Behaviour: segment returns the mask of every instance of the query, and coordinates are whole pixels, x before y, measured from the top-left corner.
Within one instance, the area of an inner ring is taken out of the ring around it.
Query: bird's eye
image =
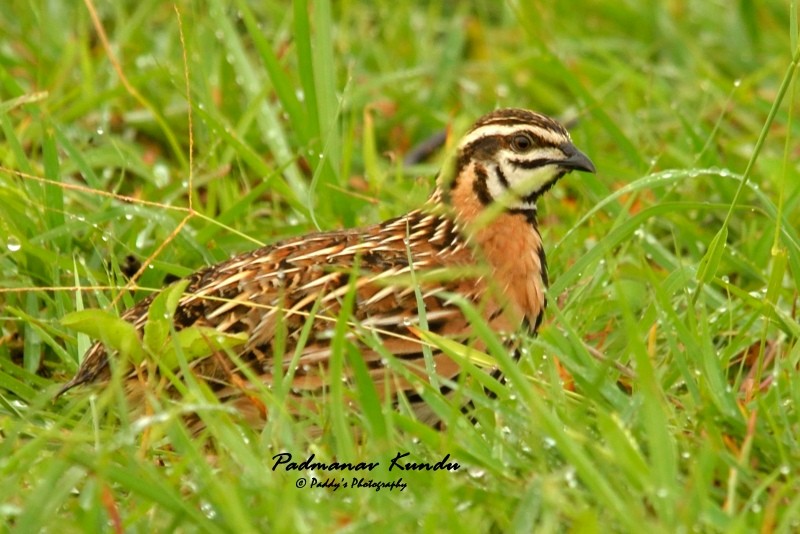
[[[515,152],[522,153],[528,152],[533,146],[533,141],[528,134],[517,134],[512,137],[511,143],[511,147]]]

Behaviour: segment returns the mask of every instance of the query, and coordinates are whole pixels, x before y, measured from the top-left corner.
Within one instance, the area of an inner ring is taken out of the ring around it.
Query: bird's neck
[[[545,255],[537,223],[535,208],[525,209],[496,210],[492,213],[492,206],[486,206],[475,192],[475,176],[469,173],[460,175],[446,195],[441,189],[433,194],[431,199],[447,202],[457,225],[476,250],[477,254],[492,268],[493,275],[502,292],[508,296],[531,326],[539,321],[545,305],[545,290],[547,283]]]

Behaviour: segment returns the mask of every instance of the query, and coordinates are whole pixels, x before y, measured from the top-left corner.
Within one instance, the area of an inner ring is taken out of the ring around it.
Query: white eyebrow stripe
[[[465,136],[459,145],[459,148],[463,148],[483,137],[492,136],[503,136],[522,131],[527,131],[532,132],[535,136],[543,139],[552,144],[558,145],[562,143],[571,141],[569,136],[533,125],[527,124],[505,125],[495,124],[489,124],[479,127]]]

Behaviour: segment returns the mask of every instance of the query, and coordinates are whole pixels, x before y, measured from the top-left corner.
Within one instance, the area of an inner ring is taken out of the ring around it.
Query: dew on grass
[[[7,239],[6,245],[7,249],[11,252],[18,252],[21,248],[21,243],[17,237],[10,234]]]
[[[201,510],[207,518],[211,519],[215,519],[217,517],[217,513],[213,506],[209,503],[204,501],[200,505]]]
[[[157,187],[162,188],[169,184],[170,176],[169,169],[164,163],[159,163],[154,165],[153,170],[153,175],[155,183]]]
[[[789,465],[785,464],[783,464],[779,469],[779,471],[782,475],[786,476],[790,474],[791,473],[791,469]]]
[[[456,504],[455,511],[458,513],[464,512],[470,508],[472,507],[473,503],[472,501],[466,500],[465,501],[461,501],[457,506]]]
[[[483,478],[486,474],[486,470],[479,468],[468,468],[468,473],[470,477],[475,479],[479,479]]]
[[[5,503],[0,506],[0,516],[5,517],[10,517],[14,516],[21,515],[22,511],[22,508],[13,504]]]
[[[565,472],[564,476],[566,483],[568,487],[573,489],[577,487],[577,482],[576,471],[574,467],[569,467]]]
[[[556,446],[556,441],[552,438],[548,436],[545,436],[542,441],[545,449],[551,449]]]

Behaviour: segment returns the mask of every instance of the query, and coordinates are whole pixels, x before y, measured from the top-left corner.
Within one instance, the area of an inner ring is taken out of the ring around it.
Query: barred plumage
[[[173,319],[177,331],[192,325],[212,327],[221,332],[246,333],[247,341],[237,349],[238,359],[267,385],[280,364],[282,373],[294,372],[289,408],[295,412],[326,391],[332,332],[344,298],[355,284],[354,325],[349,335],[357,344],[378,392],[395,400],[402,393],[412,403],[420,420],[435,424],[437,418],[424,404],[411,380],[389,370],[381,351],[364,336],[372,336],[419,378],[428,379],[422,348],[413,328],[421,322],[413,275],[421,294],[428,330],[481,348],[479,341],[471,338],[469,322],[448,294],[458,294],[476,306],[495,331],[512,333],[524,324],[533,333],[539,326],[546,303],[544,292],[547,282],[545,255],[536,220],[536,199],[565,174],[573,170],[595,172],[591,161],[575,148],[563,126],[543,115],[520,109],[501,109],[480,118],[460,142],[451,176],[440,175],[436,188],[424,208],[364,229],[323,232],[292,239],[246,253],[192,274]],[[254,425],[264,419],[263,407],[249,399],[241,370],[221,351],[191,362],[192,373],[207,382],[222,401],[234,403]],[[61,393],[78,385],[105,380],[110,376],[109,353],[99,342],[90,348],[76,376],[62,388]],[[460,367],[443,353],[433,349],[436,375],[451,380],[457,377]],[[142,331],[153,295],[126,311],[122,317]],[[289,369],[304,327],[314,309],[313,325],[294,368]],[[128,377],[128,388],[133,395],[140,388],[141,369]],[[497,203],[503,204],[494,218],[484,214]],[[275,345],[278,337],[284,350],[277,355]],[[275,336],[279,328],[284,328],[285,336]]]

